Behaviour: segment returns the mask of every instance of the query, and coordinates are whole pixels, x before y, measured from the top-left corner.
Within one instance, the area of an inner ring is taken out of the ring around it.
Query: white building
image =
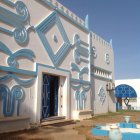
[[[116,111],[114,91],[111,89],[114,82],[114,55],[112,45],[113,44],[106,41],[95,33],[90,31],[88,23],[88,14],[84,20],[80,19],[79,17],[55,0],[21,0],[23,1],[15,0],[6,0],[4,1],[0,1],[0,74],[0,117],[4,126],[8,122],[9,130],[10,132],[10,123],[16,124],[18,130],[18,125],[25,121],[29,118],[31,123],[39,123],[44,119],[55,116],[63,116],[67,119],[81,119],[88,118],[95,114],[105,113],[109,111]],[[13,119],[9,124],[8,119]]]

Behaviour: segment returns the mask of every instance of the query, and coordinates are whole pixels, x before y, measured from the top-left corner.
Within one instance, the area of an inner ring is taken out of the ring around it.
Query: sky
[[[91,30],[96,33],[107,41],[113,40],[113,48],[115,56],[115,78],[116,80],[121,79],[136,79],[140,78],[140,62],[139,64],[140,58],[140,0],[57,0],[77,15],[83,19],[84,19],[87,14],[89,15],[89,24],[90,30]]]

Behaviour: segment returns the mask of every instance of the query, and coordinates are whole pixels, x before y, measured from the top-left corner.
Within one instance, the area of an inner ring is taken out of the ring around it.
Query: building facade
[[[113,87],[114,85],[114,55],[112,45],[112,43],[106,41],[96,34],[89,30],[88,15],[86,16],[85,20],[80,19],[79,17],[55,0],[21,0],[23,1],[15,0],[5,0],[0,2],[0,118],[28,116],[31,123],[39,123],[43,119],[54,116],[65,116],[66,119],[82,119],[91,117],[91,115],[96,114],[105,113],[109,111],[115,111],[115,99]]]

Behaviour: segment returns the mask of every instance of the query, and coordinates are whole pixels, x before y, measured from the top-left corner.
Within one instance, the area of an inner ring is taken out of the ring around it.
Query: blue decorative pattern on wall
[[[23,25],[23,23],[27,22],[28,21],[29,23],[29,12],[26,6],[22,1],[18,1],[15,3],[11,1],[7,0],[3,0],[2,2],[3,2],[9,6],[16,9],[17,14],[15,14],[15,13],[8,10],[0,6],[0,20],[6,23],[15,27],[16,27],[14,31],[12,31],[5,29],[1,27],[0,30],[1,31],[5,33],[11,35],[9,36],[14,36],[15,40],[18,44],[22,45],[28,42],[29,38],[27,30]]]
[[[19,112],[20,106],[21,101],[23,101],[25,95],[24,91],[21,86],[17,85],[13,87],[12,88],[10,92],[10,89],[5,85],[1,84],[0,87],[0,99],[3,100],[3,113],[5,117],[12,116],[13,116],[15,109],[15,105],[17,102],[17,108],[16,113],[17,111],[17,116],[19,116]]]
[[[78,75],[76,80],[76,78],[71,78],[71,85],[74,90],[76,90],[75,92],[76,108],[78,110],[84,110],[85,108],[85,104],[87,96],[87,92],[90,90],[91,86],[91,85],[90,81],[86,81],[83,79],[83,75],[86,74],[88,75],[89,73],[89,67],[87,67],[79,68],[79,64],[82,62],[89,63],[90,56],[89,53],[89,49],[82,46],[84,46],[89,47],[87,46],[89,45],[81,41],[79,35],[76,34],[74,37],[74,41],[73,46],[76,46],[76,48],[74,52],[74,57],[76,64],[75,63],[71,63],[71,71],[73,71],[77,72]],[[82,91],[79,90],[82,88]]]
[[[31,50],[27,49],[23,49],[19,50],[14,53],[12,53],[8,47],[1,42],[0,43],[0,52],[2,52],[10,56],[7,59],[7,63],[9,66],[10,67],[0,66],[0,70],[4,71],[8,74],[4,76],[1,76],[0,78],[0,82],[3,82],[9,80],[11,78],[13,78],[17,83],[21,85],[25,86],[29,85],[28,86],[34,82],[35,78],[32,78],[28,80],[24,80],[19,78],[20,77],[16,75],[18,74],[22,74],[25,75],[36,76],[36,73],[34,72],[29,71],[25,70],[18,69],[18,59],[24,57],[32,61],[34,61],[35,56],[34,54]]]
[[[105,91],[103,87],[100,87],[98,95],[101,103],[103,106],[104,101],[105,103],[106,96]]]
[[[21,57],[24,57],[30,60],[34,61],[35,56],[33,52],[31,50],[27,49],[23,49],[16,51],[18,52],[12,53],[8,48],[8,47],[1,42],[0,43],[0,51],[1,51],[7,54],[8,55],[9,55],[8,59],[7,60],[7,64],[11,67],[13,67],[18,68],[18,64],[17,59]]]
[[[4,76],[0,76],[0,83],[2,83],[8,81],[9,79],[13,79],[20,85],[25,86],[29,86],[33,84],[36,78],[36,77],[28,79],[25,80],[25,79],[18,78],[20,77],[18,76],[17,75],[12,73],[11,71],[10,73],[6,73],[8,74]],[[23,73],[22,75],[24,75]],[[1,70],[1,69],[0,68],[0,70]]]
[[[74,58],[76,63],[79,64],[82,62],[90,63],[89,62],[89,52],[88,48],[82,47],[84,46],[88,47],[89,45],[84,43],[84,42],[81,41],[79,35],[76,34],[74,37],[74,46],[76,46],[76,50],[74,52]]]
[[[79,110],[84,110],[85,108],[85,104],[86,98],[87,96],[85,91],[83,91],[80,93],[81,92],[77,90],[75,93],[76,105],[76,109]]]
[[[54,65],[55,66],[57,67],[64,59],[64,58],[71,48],[73,46],[70,43],[65,31],[61,22],[56,12],[51,13],[44,21],[42,21],[36,28],[36,30],[46,50]],[[52,28],[54,24],[56,24],[64,41],[64,42],[61,47],[56,54],[53,51],[48,41],[46,36],[45,35],[46,32],[48,32],[48,30]]]

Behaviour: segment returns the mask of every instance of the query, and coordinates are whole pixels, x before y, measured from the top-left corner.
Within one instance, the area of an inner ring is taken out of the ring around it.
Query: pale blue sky
[[[118,79],[140,78],[140,0],[57,0],[64,5],[76,14],[83,19],[85,18],[86,14],[89,14],[89,17],[90,29],[108,41],[112,38],[113,40],[113,45],[115,56],[115,78]]]

